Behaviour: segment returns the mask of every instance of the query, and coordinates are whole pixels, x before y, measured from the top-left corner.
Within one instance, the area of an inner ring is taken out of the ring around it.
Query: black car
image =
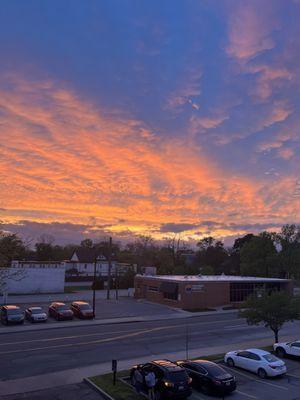
[[[11,324],[23,324],[24,322],[24,314],[22,310],[17,306],[13,305],[3,305],[5,306],[1,306],[1,322],[6,325]]]
[[[233,392],[236,388],[236,381],[235,377],[222,368],[221,366],[215,363],[209,361],[203,360],[186,360],[177,362],[177,364],[186,369],[187,373],[192,379],[194,388],[201,389],[204,393],[227,394]]]
[[[147,373],[152,372],[155,374],[157,381],[155,388],[155,392],[157,390],[158,398],[163,399],[184,399],[191,395],[192,392],[191,387],[191,383],[192,379],[188,375],[184,368],[168,360],[156,360],[145,364],[136,366],[132,368],[130,376],[132,385],[135,385],[134,378],[134,373],[135,369],[140,368],[140,371],[144,377]],[[143,391],[147,393],[147,389],[144,380],[143,387]]]

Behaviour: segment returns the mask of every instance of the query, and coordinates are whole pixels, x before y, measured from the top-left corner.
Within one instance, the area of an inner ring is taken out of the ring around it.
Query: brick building
[[[289,293],[293,294],[293,282],[290,280],[273,278],[253,277],[231,276],[222,275],[192,276],[175,276],[171,275],[161,276],[151,276],[137,275],[135,278],[135,299],[143,298],[158,303],[189,310],[198,309],[205,309],[238,303],[244,301],[250,294],[255,293],[259,294],[265,291],[278,290],[284,290]]]

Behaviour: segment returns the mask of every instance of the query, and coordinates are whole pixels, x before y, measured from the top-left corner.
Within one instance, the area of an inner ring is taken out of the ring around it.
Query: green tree
[[[266,327],[270,328],[274,334],[275,342],[278,342],[278,334],[285,322],[293,321],[299,319],[300,319],[300,303],[299,298],[290,296],[286,292],[275,291],[270,294],[266,293],[259,297],[254,295],[247,299],[242,306],[243,310],[238,313],[240,317],[246,318],[248,325],[258,325],[262,323]]]
[[[88,248],[93,248],[94,245],[92,240],[88,238],[87,238],[83,240],[82,240],[80,244],[81,247]]]
[[[5,233],[0,231],[0,267],[9,267],[12,260],[16,259],[17,260],[23,260],[26,255],[28,250],[27,247],[23,242],[21,238],[16,234]]]
[[[300,226],[293,225],[286,225],[282,227],[281,232],[276,235],[276,241],[279,245],[281,249],[279,253],[279,271],[280,277],[284,278],[288,278],[292,277],[296,279],[300,279]]]
[[[278,254],[274,243],[274,239],[273,234],[266,232],[262,232],[259,236],[255,236],[242,246],[240,253],[241,269],[241,275],[248,276],[246,275],[255,276],[266,276],[264,277],[274,276],[278,274],[277,266],[278,262]]]
[[[229,257],[227,252],[222,242],[217,240],[212,237],[207,237],[200,240],[197,244],[198,250],[196,253],[196,258],[195,262],[199,267],[203,267],[210,266],[213,270],[215,274],[220,274],[228,271],[225,271],[226,260],[227,261]]]

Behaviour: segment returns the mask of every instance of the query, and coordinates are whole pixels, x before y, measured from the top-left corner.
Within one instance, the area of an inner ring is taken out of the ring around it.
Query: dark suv
[[[1,322],[7,325],[10,324],[23,324],[24,322],[24,314],[22,310],[17,306],[13,305],[3,305],[5,306],[1,306]]]
[[[170,398],[175,399],[184,399],[191,395],[192,391],[191,386],[192,379],[188,375],[185,369],[168,360],[157,360],[145,364],[136,366],[132,368],[130,376],[132,385],[136,384],[134,383],[134,373],[135,369],[139,368],[143,376],[152,371],[156,375],[157,383],[155,389],[158,393],[159,398],[162,399]],[[147,390],[144,379],[143,387],[143,391],[147,393]]]

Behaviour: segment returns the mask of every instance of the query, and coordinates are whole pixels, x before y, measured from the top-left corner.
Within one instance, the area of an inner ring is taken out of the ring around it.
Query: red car
[[[76,317],[83,319],[93,319],[94,317],[93,309],[92,308],[89,303],[81,301],[76,301],[71,304],[71,309]]]
[[[74,315],[72,310],[70,310],[68,306],[64,303],[60,302],[53,302],[49,307],[49,311],[48,309],[49,316],[54,318],[59,321],[60,320],[72,320]]]

